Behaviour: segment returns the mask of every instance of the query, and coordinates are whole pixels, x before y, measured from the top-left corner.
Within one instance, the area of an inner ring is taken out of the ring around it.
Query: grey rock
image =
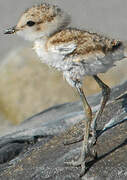
[[[76,102],[72,103],[68,103],[56,106],[55,106],[37,114],[23,122],[22,124],[15,129],[9,134],[0,138],[0,153],[1,157],[0,162],[0,179],[8,180],[14,179],[19,180],[23,178],[25,180],[31,179],[38,180],[40,179],[45,180],[51,179],[54,180],[76,180],[81,179],[79,176],[80,171],[80,167],[73,167],[65,166],[64,162],[69,160],[78,158],[80,152],[81,142],[74,144],[66,146],[63,144],[64,140],[74,139],[80,135],[83,131],[84,126],[83,119],[85,118],[83,114],[82,105],[80,102]],[[123,82],[122,84],[112,89],[111,99],[107,105],[101,119],[98,123],[98,141],[95,147],[98,152],[98,159],[94,160],[89,158],[87,163],[88,169],[87,174],[82,177],[83,180],[106,179],[106,180],[119,179],[123,180],[127,178],[127,158],[126,154],[127,146],[127,92],[127,82]],[[100,94],[89,97],[88,98],[94,113],[98,109],[101,96]]]

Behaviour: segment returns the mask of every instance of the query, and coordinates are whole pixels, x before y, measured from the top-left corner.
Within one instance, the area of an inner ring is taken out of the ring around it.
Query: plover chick
[[[116,61],[125,58],[125,50],[124,43],[120,41],[106,37],[102,35],[83,30],[72,28],[67,28],[70,21],[69,16],[62,10],[58,7],[47,4],[41,4],[28,9],[25,11],[19,20],[18,24],[14,27],[6,30],[5,34],[11,34],[15,33],[23,37],[27,40],[34,41],[34,48],[36,52],[42,61],[43,62],[63,72],[64,77],[71,86],[76,88],[81,98],[86,116],[84,123],[85,124],[83,144],[82,146],[81,155],[78,161],[74,162],[74,161],[66,163],[68,164],[77,166],[81,165],[81,176],[86,172],[86,156],[90,155],[93,156],[95,155],[93,151],[92,152],[93,146],[96,142],[97,138],[96,133],[96,123],[100,118],[110,94],[110,88],[96,75],[99,73],[103,73],[113,66]],[[92,76],[98,84],[102,90],[102,96],[101,105],[99,110],[95,116],[95,118],[92,118],[92,111],[90,106],[88,103],[82,88],[82,82],[83,78],[88,75]]]

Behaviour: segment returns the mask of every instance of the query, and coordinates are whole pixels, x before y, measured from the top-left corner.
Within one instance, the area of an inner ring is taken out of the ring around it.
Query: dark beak
[[[8,29],[3,33],[6,34],[14,34],[16,32],[16,28],[14,27]]]

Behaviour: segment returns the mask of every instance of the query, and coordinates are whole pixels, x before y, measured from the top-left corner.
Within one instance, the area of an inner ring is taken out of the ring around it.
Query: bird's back
[[[66,57],[74,57],[74,61],[78,61],[82,60],[82,57],[85,60],[89,59],[89,57],[94,56],[103,57],[110,53],[114,53],[114,52],[119,50],[122,46],[122,42],[117,40],[106,37],[107,36],[99,35],[99,34],[81,30],[68,28],[69,29],[64,29],[52,35],[49,39],[47,43],[47,47],[54,47],[54,50],[56,46],[57,47],[59,48],[56,48],[61,54],[63,49],[64,51],[64,47],[66,47]],[[72,46],[72,50],[68,51],[67,50],[68,46],[70,49]]]
[[[75,74],[78,79],[79,79],[86,75],[94,75],[99,73],[103,73],[105,72],[114,65],[115,61],[119,60],[124,58],[124,47],[121,41],[120,41],[106,37],[107,36],[100,35],[96,33],[75,29],[67,28],[55,33],[50,37],[49,38],[46,44],[47,51],[53,52],[53,53],[61,55],[64,57],[62,61],[57,60],[56,64],[60,64],[60,65],[64,70],[65,68],[63,67],[69,67],[70,74],[74,77]]]

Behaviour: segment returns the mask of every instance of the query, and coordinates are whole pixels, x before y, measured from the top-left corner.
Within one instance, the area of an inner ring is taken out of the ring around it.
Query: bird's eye
[[[28,26],[32,26],[36,23],[33,21],[28,21],[27,24]]]

